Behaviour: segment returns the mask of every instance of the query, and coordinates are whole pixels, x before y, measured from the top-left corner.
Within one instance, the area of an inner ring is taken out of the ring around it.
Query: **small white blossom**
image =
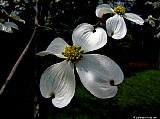
[[[0,5],[4,7],[9,6],[8,1],[2,0],[0,1]]]
[[[55,56],[67,59],[57,64],[52,65],[45,70],[41,77],[40,82],[40,91],[43,97],[48,98],[54,96],[52,100],[53,105],[59,108],[62,108],[68,105],[73,97],[75,92],[75,88],[76,84],[75,83],[74,66],[75,66],[78,74],[82,83],[87,90],[92,94],[97,97],[103,99],[110,98],[116,95],[118,89],[116,85],[122,83],[124,76],[122,71],[120,68],[113,60],[106,56],[97,54],[83,54],[91,51],[96,50],[104,46],[107,42],[107,35],[104,29],[100,28],[95,29],[91,24],[84,23],[77,26],[74,30],[72,36],[73,46],[69,46],[62,38],[55,38],[48,47],[45,51],[42,51],[36,54],[42,56],[50,54],[57,55]]]
[[[18,16],[15,11],[13,11],[10,13],[10,17],[16,20],[25,24],[25,21]]]
[[[127,13],[125,12],[125,8],[122,6],[118,6],[113,9],[111,8],[109,4],[102,4],[98,6],[97,5],[96,12],[96,16],[100,18],[102,18],[103,15],[109,13],[113,13],[114,15],[114,16],[109,18],[109,19],[106,20],[106,27],[108,35],[115,39],[121,39],[126,36],[127,30],[126,25],[124,20],[123,17],[140,25],[143,25],[144,21],[141,17],[133,13]]]
[[[0,30],[10,33],[13,33],[12,28],[17,29],[18,31],[18,27],[15,23],[11,22],[3,22],[5,23],[0,23]]]

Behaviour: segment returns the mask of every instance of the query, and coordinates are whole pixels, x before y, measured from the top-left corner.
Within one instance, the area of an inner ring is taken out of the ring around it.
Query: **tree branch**
[[[39,26],[38,20],[40,15],[41,8],[39,4],[40,0],[37,0],[36,3],[36,7],[35,22],[35,27],[31,37],[28,43],[21,54],[16,62],[13,67],[5,82],[2,87],[0,91],[0,96],[4,91],[4,90],[6,87],[8,83],[11,79],[15,72],[19,64],[28,50],[30,46],[30,45],[34,38],[36,34],[38,26]]]
[[[19,64],[28,50],[30,46],[31,42],[32,43],[36,36],[38,31],[38,28],[44,27],[38,24],[41,24],[42,17],[41,12],[42,14],[42,4],[43,0],[37,0],[36,3],[35,10],[36,10],[34,22],[35,26],[34,30],[28,43],[21,54],[16,62],[13,67],[5,82],[2,87],[0,91],[0,96],[3,93],[8,83],[11,79],[12,77],[15,73],[16,69],[17,69]],[[36,91],[38,84],[37,86],[38,82],[36,78],[36,72],[35,74],[35,89],[34,104],[34,119],[38,119],[39,117],[39,109],[38,96]],[[36,41],[35,43],[35,54],[36,52]],[[8,16],[8,14],[4,9],[3,12],[5,12]]]
[[[11,71],[7,78],[0,91],[0,95],[5,91],[3,90],[7,87],[6,86],[11,79],[15,72],[19,64],[28,50],[30,45],[33,40],[35,35],[36,35],[37,27],[36,25],[34,29],[34,30],[30,39],[28,43],[23,51],[16,62]]]

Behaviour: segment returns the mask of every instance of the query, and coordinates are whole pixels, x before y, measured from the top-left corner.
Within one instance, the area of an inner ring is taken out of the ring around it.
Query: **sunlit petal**
[[[134,22],[140,25],[143,25],[144,21],[141,17],[133,13],[126,13],[122,16],[129,20]]]
[[[11,28],[9,25],[4,23],[2,28],[3,29],[1,30],[9,33],[13,33],[13,32]]]
[[[16,13],[17,12],[13,11],[10,13],[10,17],[11,17],[16,20],[24,23],[25,25],[25,21],[20,18]]]
[[[112,81],[114,81],[114,85],[120,84],[123,81],[124,77],[122,70],[120,68],[113,60],[106,56],[94,54],[85,54],[83,58],[83,59],[76,63],[76,69],[83,84],[85,88],[89,91],[95,96],[103,99],[112,97],[116,95],[117,91],[117,86],[113,86],[109,83]]]
[[[46,50],[41,52],[37,53],[37,55],[43,56],[51,54],[57,55],[56,56],[61,58],[65,58],[62,54],[62,53],[64,50],[66,46],[70,46],[61,38],[55,38],[50,44]]]
[[[114,13],[114,10],[109,6],[111,5],[106,4],[102,4],[98,6],[97,5],[96,11],[96,15],[97,17],[102,18],[104,14],[110,13]]]
[[[72,36],[73,44],[74,45],[82,46],[80,47],[85,51],[83,52],[87,52],[91,51],[96,50],[104,46],[107,42],[107,35],[104,29],[103,29],[99,27],[95,29],[94,28],[92,25],[85,23],[78,25],[73,32]]]
[[[18,27],[15,23],[11,22],[5,22],[4,25],[7,26],[14,28],[18,30]]]
[[[49,51],[43,51],[39,52],[35,55],[44,56],[49,55],[53,55],[53,53]]]
[[[74,95],[75,91],[75,79],[73,65],[71,64],[69,64],[65,61],[63,61],[63,62],[55,64],[46,69],[42,75],[40,81],[40,90],[43,97],[48,98],[52,97],[53,95],[55,96],[52,100],[53,105],[59,108],[61,108],[69,104],[71,100]]]
[[[117,14],[115,15],[114,16],[109,18],[106,22],[106,27],[108,35],[115,39],[120,39],[124,38],[127,32],[127,30],[125,22],[123,18],[122,16],[121,18],[121,16]]]
[[[4,31],[3,30],[4,25],[2,23],[1,22],[0,25],[0,30]]]

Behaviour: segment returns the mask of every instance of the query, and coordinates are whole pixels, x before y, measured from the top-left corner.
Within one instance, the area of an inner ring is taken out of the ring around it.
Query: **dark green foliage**
[[[133,116],[148,117],[157,117],[157,119],[160,115],[159,113],[160,109],[159,110],[160,102],[160,94],[159,96],[160,87],[159,89],[160,81],[159,83],[160,78],[160,74],[159,70],[153,70],[143,70],[140,72],[132,72],[132,76],[125,78],[124,82],[122,84],[118,85],[119,90],[116,96],[110,99],[104,99],[106,100],[99,99],[90,94],[83,86],[84,85],[78,84],[78,85],[76,89],[76,93],[70,104],[66,107],[62,109],[55,108],[51,103],[51,100],[44,99],[42,103],[43,107],[44,106],[42,109],[42,119],[96,119],[103,119],[101,118],[110,119],[129,119],[135,117]]]

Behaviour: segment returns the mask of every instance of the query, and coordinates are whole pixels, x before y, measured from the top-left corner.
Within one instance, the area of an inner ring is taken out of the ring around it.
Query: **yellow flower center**
[[[64,52],[62,52],[62,56],[63,55],[68,58],[65,60],[72,62],[70,63],[74,63],[82,59],[83,58],[83,54],[84,50],[83,49],[82,51],[80,46],[67,46],[64,50]]]
[[[0,18],[0,23],[4,23],[6,21],[2,18]]]
[[[118,6],[114,8],[114,12],[120,15],[124,15],[126,10],[123,6]]]

